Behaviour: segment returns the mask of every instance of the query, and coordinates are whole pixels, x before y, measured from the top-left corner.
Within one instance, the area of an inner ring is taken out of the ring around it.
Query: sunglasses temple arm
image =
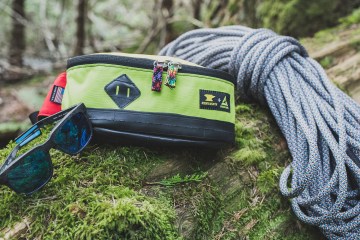
[[[23,141],[19,142],[20,147],[24,146],[25,145],[29,142],[41,135],[41,131],[39,128],[38,130],[29,136],[25,139]]]
[[[12,161],[16,159],[16,154],[20,148],[20,145],[17,145],[12,151],[7,158],[4,163],[0,168],[0,171],[1,173],[1,169],[5,167],[6,169],[6,166],[10,164]]]
[[[38,125],[36,124],[34,125],[29,129],[25,132],[23,133],[15,139],[15,143],[20,144],[24,142],[24,141],[30,137],[35,133],[38,137],[41,133],[41,132]],[[22,145],[24,145],[23,143]]]
[[[57,113],[41,120],[36,124],[40,124],[38,125],[41,126],[52,123],[59,120],[60,119],[61,119],[68,113],[76,107],[77,106],[73,107],[72,107]]]
[[[47,124],[52,123],[62,118],[69,112],[75,108],[73,107],[66,110],[60,112],[48,117],[43,119],[39,121],[35,124],[28,130],[15,139],[15,141],[17,144],[21,144],[21,146],[25,145],[27,143],[42,134],[39,128]]]

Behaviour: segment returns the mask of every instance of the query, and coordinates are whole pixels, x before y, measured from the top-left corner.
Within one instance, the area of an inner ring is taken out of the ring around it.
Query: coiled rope
[[[280,36],[269,30],[263,29],[255,29],[239,26],[230,26],[212,29],[200,29],[187,32],[163,48],[159,54],[178,57],[206,67],[218,69],[228,72],[237,78],[237,93],[239,97],[256,100],[263,104],[268,105],[280,128],[287,141],[292,158],[292,163],[286,167],[280,178],[280,191],[285,196],[291,198],[292,209],[300,220],[306,223],[317,226],[321,229],[325,236],[331,239],[360,239],[360,203],[359,199],[360,179],[360,106],[330,82],[321,66],[315,61],[309,57],[305,49],[295,39],[290,37]]]

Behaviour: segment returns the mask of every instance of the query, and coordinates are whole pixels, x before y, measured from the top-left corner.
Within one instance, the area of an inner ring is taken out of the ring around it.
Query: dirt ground
[[[10,89],[1,89],[0,92],[0,123],[7,122],[11,122],[16,121],[16,122],[25,120],[29,114],[33,109],[31,109],[28,106],[18,99],[15,93],[16,90]]]
[[[47,92],[55,78],[53,75],[46,76],[34,77],[34,79],[26,80],[11,84],[0,84],[0,148],[4,147],[9,141],[17,136],[29,126],[31,125],[28,117],[30,113],[39,110],[47,93]]]

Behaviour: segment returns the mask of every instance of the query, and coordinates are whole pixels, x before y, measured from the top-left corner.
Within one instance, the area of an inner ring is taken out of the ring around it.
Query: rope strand
[[[241,26],[228,26],[214,29],[200,29],[187,32],[166,46],[160,51],[160,55],[174,56],[211,68],[219,69],[228,72],[237,78],[237,93],[239,97],[249,100],[255,100],[269,107],[287,142],[292,158],[292,163],[285,168],[280,178],[280,190],[283,195],[292,199],[292,209],[299,219],[306,223],[317,226],[321,229],[325,236],[331,239],[360,239],[360,203],[359,199],[360,179],[360,106],[331,83],[328,79],[325,72],[317,62],[310,58],[302,45],[293,38],[278,35],[267,29],[253,29]]]

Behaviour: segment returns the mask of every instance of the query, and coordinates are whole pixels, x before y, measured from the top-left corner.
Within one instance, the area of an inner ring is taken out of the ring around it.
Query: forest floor
[[[55,76],[51,75],[39,76],[35,77],[30,80],[22,81],[15,83],[2,85],[0,89],[0,136],[1,134],[0,143],[0,147],[5,146],[8,141],[13,138],[21,131],[27,128],[30,124],[28,118],[29,114],[39,109],[50,86],[54,80]]]
[[[349,94],[354,100],[360,103],[360,25],[356,24],[348,27],[340,26],[331,29],[320,31],[312,38],[302,39],[302,43],[308,51],[311,57],[318,61],[324,68],[329,78],[343,90]]]
[[[49,239],[107,239],[111,238],[140,239],[318,239],[324,239],[319,230],[301,223],[291,211],[289,201],[280,195],[278,185],[279,176],[284,168],[291,160],[286,143],[269,111],[255,104],[236,103],[236,146],[218,151],[194,149],[153,149],[137,147],[92,145],[80,155],[72,157],[58,151],[51,151],[54,168],[54,177],[43,190],[29,197],[17,195],[4,186],[0,186],[0,238]],[[319,61],[327,71],[331,79],[356,99],[360,99],[360,94],[353,89],[360,88],[359,65],[359,25],[348,28],[340,27],[320,32],[313,38],[301,40],[311,55]],[[30,123],[25,121],[29,113],[39,108],[46,92],[55,76],[35,78],[30,82],[0,88],[0,134],[24,128]],[[6,157],[14,143],[10,143],[0,153],[0,161]],[[47,135],[46,131],[34,144],[44,141]]]

